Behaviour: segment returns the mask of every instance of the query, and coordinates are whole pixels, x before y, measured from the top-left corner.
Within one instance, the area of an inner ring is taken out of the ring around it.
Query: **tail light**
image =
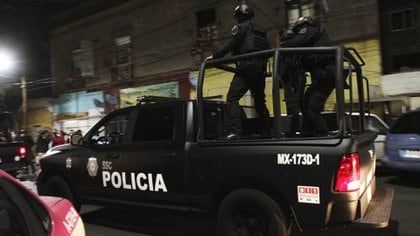
[[[22,158],[26,156],[27,151],[26,147],[22,147],[24,146],[20,147],[19,148],[19,154]]]
[[[348,154],[343,156],[339,164],[336,176],[334,191],[339,192],[348,192],[355,191],[359,190],[360,186],[360,162],[358,153]]]

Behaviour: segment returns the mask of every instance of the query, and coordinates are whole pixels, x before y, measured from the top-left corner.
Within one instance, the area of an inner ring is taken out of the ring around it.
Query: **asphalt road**
[[[111,236],[115,235],[142,236],[146,235],[151,236],[186,236],[193,235],[208,236],[220,235],[216,228],[216,224],[212,218],[205,215],[195,214],[180,213],[169,211],[142,209],[117,209],[102,208],[88,205],[82,207],[81,212],[85,225],[87,236]],[[294,230],[292,234],[297,236],[316,235],[328,236],[337,235],[344,236],[348,235],[391,236],[420,236],[420,221],[419,217],[420,209],[420,174],[414,175],[401,175],[390,171],[378,170],[377,175],[377,181],[378,187],[384,186],[394,188],[395,192],[390,224],[388,228],[377,230],[349,227],[330,228],[321,230],[300,232]]]
[[[397,224],[399,229],[399,236],[420,236],[420,217],[419,219],[420,211],[420,173],[414,174],[409,174],[395,173],[383,170],[377,172],[377,182],[378,186],[394,187],[394,199],[391,216],[392,224]]]

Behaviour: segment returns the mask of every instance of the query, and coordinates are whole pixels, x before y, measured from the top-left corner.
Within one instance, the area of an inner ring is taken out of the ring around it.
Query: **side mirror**
[[[73,133],[75,134],[71,134],[70,137],[70,142],[72,145],[79,146],[83,145],[83,139],[82,135],[78,133]]]
[[[0,235],[10,235],[11,225],[11,218],[9,213],[7,209],[0,209]]]

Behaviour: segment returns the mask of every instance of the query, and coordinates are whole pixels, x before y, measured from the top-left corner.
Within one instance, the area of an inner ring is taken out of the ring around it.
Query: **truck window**
[[[92,133],[91,142],[97,145],[104,145],[117,144],[122,142],[124,135],[125,135],[130,113],[126,112],[127,113],[121,113],[114,116],[107,120],[95,130]]]
[[[366,128],[371,131],[375,132],[379,134],[385,134],[388,132],[388,128],[375,117],[373,116],[367,116],[366,119]]]
[[[133,138],[133,142],[146,141],[166,140],[170,140],[173,138],[174,130],[174,110],[171,108],[154,108],[152,109],[144,109],[140,110],[135,126]]]

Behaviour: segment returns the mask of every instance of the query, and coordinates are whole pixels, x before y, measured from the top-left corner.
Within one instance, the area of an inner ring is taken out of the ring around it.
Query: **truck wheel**
[[[227,195],[223,201],[219,209],[218,220],[218,224],[220,228],[226,236],[241,236],[245,235],[250,236],[286,236],[290,234],[290,226],[279,206],[267,195],[259,191],[251,189],[239,189]]]
[[[75,200],[71,190],[69,186],[65,180],[60,177],[56,176],[54,176],[47,180],[47,181],[45,185],[44,192],[43,194],[46,195],[60,197],[68,199],[78,211],[80,210],[81,206]]]

